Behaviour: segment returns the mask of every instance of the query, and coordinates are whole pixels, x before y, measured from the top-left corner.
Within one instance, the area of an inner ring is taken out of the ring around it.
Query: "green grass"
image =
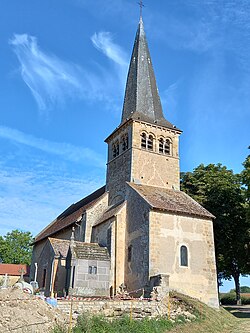
[[[111,321],[101,316],[91,316],[88,314],[84,314],[80,316],[79,315],[76,326],[72,330],[73,333],[123,333],[127,332],[136,333],[164,333],[172,328],[177,324],[172,322],[165,318],[151,319],[151,320],[146,318],[141,320],[132,320],[127,316],[115,319]],[[51,332],[56,333],[66,333],[67,329],[57,327]],[[184,319],[180,317],[178,319],[178,323],[182,323]]]
[[[219,310],[215,310],[194,299],[191,299],[185,296],[174,294],[175,301],[176,301],[187,309],[196,316],[196,320],[187,322],[184,317],[180,316],[174,321],[167,320],[167,317],[160,317],[156,319],[151,319],[145,318],[141,320],[132,320],[127,316],[116,318],[111,321],[101,316],[92,316],[89,314],[85,313],[79,316],[76,324],[71,333],[164,333],[166,332],[171,333],[175,332],[182,333],[218,333],[216,332],[225,333],[229,333],[236,326],[238,322],[236,318],[222,308]],[[63,328],[57,327],[51,333],[68,333],[68,327]]]

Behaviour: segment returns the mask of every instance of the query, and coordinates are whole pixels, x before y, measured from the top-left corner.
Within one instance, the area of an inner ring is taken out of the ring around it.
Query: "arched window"
[[[126,133],[122,138],[122,150],[124,151],[128,149],[128,136]]]
[[[149,150],[153,150],[153,136],[151,135],[149,135],[147,142],[147,149]]]
[[[112,145],[112,149],[113,157],[114,158],[119,155],[119,141],[118,140]]]
[[[159,141],[159,153],[165,154],[166,155],[170,155],[171,153],[171,141],[168,137],[167,139],[160,138]]]
[[[119,143],[117,140],[116,145],[116,156],[120,155],[119,154]]]
[[[170,155],[170,144],[171,144],[169,139],[166,139],[165,143],[164,152],[166,155]]]
[[[141,136],[141,147],[142,149],[146,149],[147,147],[147,138],[146,133],[142,133]]]
[[[116,157],[116,146],[114,143],[112,146],[112,152],[113,158]]]
[[[159,141],[159,153],[163,153],[164,151],[164,142],[163,138],[160,138]]]
[[[180,248],[180,265],[182,266],[186,266],[187,268],[188,264],[188,251],[186,246],[182,245]]]

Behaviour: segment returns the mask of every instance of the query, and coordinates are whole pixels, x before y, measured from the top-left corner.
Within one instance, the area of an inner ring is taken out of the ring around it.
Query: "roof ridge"
[[[155,75],[149,50],[143,22],[141,17],[139,23],[137,30],[132,53],[127,78],[124,100],[122,114],[121,124],[125,123],[128,119],[140,120],[174,129],[176,128],[168,121],[164,117],[162,106],[157,86]]]

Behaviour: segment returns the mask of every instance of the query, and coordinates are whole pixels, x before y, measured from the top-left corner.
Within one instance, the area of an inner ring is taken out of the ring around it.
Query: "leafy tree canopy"
[[[244,168],[244,169],[242,172],[242,176],[243,182],[246,187],[246,199],[248,214],[248,218],[250,221],[250,156],[249,154],[243,164]],[[250,147],[249,148],[250,150]]]
[[[250,274],[250,268],[246,246],[249,244],[249,223],[246,218],[246,201],[245,196],[246,188],[242,187],[242,179],[241,175],[235,174],[230,170],[220,164],[210,164],[206,166],[201,164],[191,172],[181,173],[181,188],[188,194],[201,204],[216,217],[214,224],[215,243],[216,253],[217,269],[220,277],[227,278],[234,278],[238,295],[240,291],[239,278],[240,274]]]
[[[250,287],[246,286],[241,286],[240,288],[240,292],[243,293],[250,293]],[[231,289],[230,292],[230,293],[235,292],[235,289]]]
[[[23,232],[18,230],[14,230],[9,232],[4,236],[0,236],[0,258],[3,263],[24,264],[31,264],[32,247],[30,245],[33,240],[32,236],[30,232]]]

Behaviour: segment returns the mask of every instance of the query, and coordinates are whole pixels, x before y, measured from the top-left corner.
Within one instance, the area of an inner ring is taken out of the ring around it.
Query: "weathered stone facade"
[[[108,147],[107,176],[106,185],[68,208],[36,237],[33,258],[33,266],[36,261],[41,270],[46,264],[48,268],[49,290],[54,290],[56,285],[53,274],[49,269],[54,261],[53,253],[46,250],[46,238],[51,237],[70,241],[72,228],[74,227],[74,241],[84,244],[86,253],[91,252],[86,243],[98,243],[99,248],[106,248],[109,258],[105,260],[105,266],[100,257],[86,258],[73,254],[67,267],[69,274],[61,273],[60,278],[66,280],[65,285],[69,285],[69,293],[79,295],[116,295],[121,287],[126,286],[128,293],[132,295],[151,294],[157,281],[164,280],[168,287],[159,289],[162,294],[167,294],[170,288],[197,298],[214,307],[218,307],[215,258],[213,235],[213,215],[180,190],[179,147],[179,137],[181,131],[164,118],[142,20],[140,19],[130,63],[121,123],[106,140]],[[96,276],[90,276],[88,270],[91,265],[96,268]]]

